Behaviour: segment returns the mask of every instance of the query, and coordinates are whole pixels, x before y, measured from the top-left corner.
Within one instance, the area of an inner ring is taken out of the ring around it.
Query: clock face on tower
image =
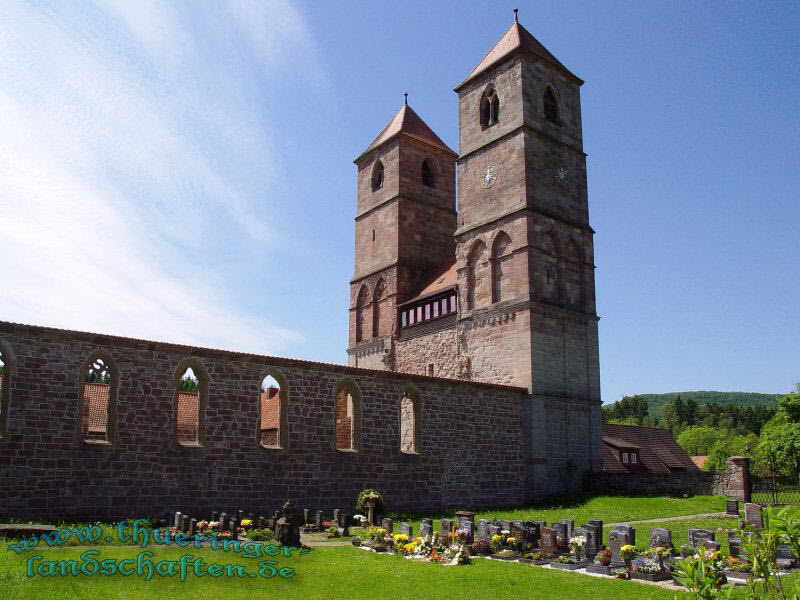
[[[480,177],[483,187],[488,189],[493,185],[497,177],[497,171],[496,167],[492,166],[487,166]]]

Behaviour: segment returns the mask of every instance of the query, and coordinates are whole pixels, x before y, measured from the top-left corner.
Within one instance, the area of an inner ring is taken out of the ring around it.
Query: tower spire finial
[[[518,8],[514,8],[513,10],[514,14],[514,22],[517,23],[518,23],[518,13],[519,9]]]
[[[408,103],[408,94],[406,91],[404,94],[404,103],[407,107]]]

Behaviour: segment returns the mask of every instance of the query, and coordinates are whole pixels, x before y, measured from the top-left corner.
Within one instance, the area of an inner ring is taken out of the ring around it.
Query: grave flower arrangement
[[[490,540],[490,546],[493,552],[497,553],[501,550],[506,549],[514,551],[519,551],[522,549],[523,541],[511,535],[509,530],[502,530],[500,534],[493,535]]]
[[[637,552],[635,546],[628,544],[620,546],[619,553],[625,562],[627,570],[631,568],[631,560],[637,556]]]
[[[252,528],[254,522],[250,519],[243,519],[240,523],[241,529],[246,530]]]
[[[479,555],[487,555],[492,553],[492,549],[489,541],[483,540],[478,540],[469,546],[469,550],[470,554],[474,556]]]
[[[562,555],[561,555],[557,557],[551,562],[562,564],[576,564],[576,559],[570,556]]]
[[[655,560],[659,565],[661,570],[665,569],[664,561],[667,559],[672,557],[673,549],[660,546],[648,548],[643,554],[644,557]]]
[[[638,573],[649,574],[656,574],[662,572],[662,565],[657,561],[649,558],[639,557],[632,562],[632,570]]]
[[[580,561],[585,547],[587,543],[587,539],[586,536],[573,536],[569,541],[569,546],[574,554],[577,561]]]
[[[595,560],[596,563],[603,566],[608,566],[611,562],[611,560],[613,555],[610,549],[607,548],[597,553]]]
[[[745,560],[741,559],[737,557],[730,556],[725,559],[724,570],[731,571],[741,573],[752,573],[752,564]]]

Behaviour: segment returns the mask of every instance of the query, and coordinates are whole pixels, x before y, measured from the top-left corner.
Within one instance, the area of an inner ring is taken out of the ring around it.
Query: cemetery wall
[[[371,370],[0,322],[0,344],[7,359],[8,407],[0,447],[0,517],[84,517],[107,518],[132,515],[161,515],[166,509],[198,514],[237,509],[267,515],[291,498],[297,507],[330,511],[335,508],[351,511],[358,491],[367,487],[380,490],[390,510],[412,511],[452,507],[520,506],[524,500],[522,410],[528,396],[522,388]],[[79,397],[86,360],[98,349],[109,355],[118,374],[111,443],[86,443],[79,433]],[[187,363],[205,371],[207,382],[199,446],[181,446],[175,439],[175,386]],[[262,379],[277,372],[288,390],[286,445],[282,450],[259,445],[259,394]],[[335,393],[346,378],[357,386],[361,414],[357,451],[340,451],[335,448]],[[408,386],[414,386],[421,401],[419,454],[400,452],[400,401]]]
[[[666,474],[646,472],[638,473],[595,473],[587,475],[584,479],[584,486],[587,491],[616,493],[646,494],[659,493],[699,495],[714,495],[715,474],[702,471],[684,471]]]

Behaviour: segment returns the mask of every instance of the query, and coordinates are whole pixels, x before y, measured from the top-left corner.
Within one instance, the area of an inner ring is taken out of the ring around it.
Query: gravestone
[[[182,513],[178,512],[175,512],[174,517],[173,524],[173,528],[180,530],[182,529]]]
[[[613,528],[608,535],[608,547],[612,554],[612,561],[618,562],[621,561],[620,548],[624,545],[635,545],[635,529],[631,526],[620,525]]]
[[[389,518],[384,518],[381,523],[381,527],[385,529],[389,535],[393,533],[393,520]]]
[[[309,519],[310,513],[309,509],[304,509],[303,512],[303,523],[304,525],[310,523]]]
[[[745,503],[744,508],[744,519],[747,524],[758,530],[763,529],[763,518],[761,506],[753,503]]]
[[[211,521],[219,521],[219,513],[218,511],[214,511],[212,512]]]
[[[540,531],[540,526],[538,522],[532,522],[528,521],[523,523],[523,529],[524,533],[523,536],[525,541],[535,546],[538,545],[541,536]]]
[[[556,536],[556,532],[551,528],[544,527],[540,528],[541,538],[539,542],[539,547],[542,552],[549,554],[554,554],[558,553],[558,546]]]
[[[590,555],[589,540],[590,542],[590,534],[586,527],[588,526],[581,526],[573,529],[571,539],[574,537],[583,537],[586,539],[586,543],[581,548],[581,559],[585,560],[588,558],[594,558],[595,553]]]
[[[511,522],[510,536],[519,542],[524,541],[525,537],[524,529],[521,522],[517,521]]]
[[[413,528],[409,525],[403,522],[400,526],[400,531],[399,529],[400,534],[402,534],[408,536],[409,540],[413,540]]]
[[[244,518],[244,511],[240,509],[237,513],[237,519],[238,523],[242,523],[241,522]]]
[[[489,539],[496,535],[500,535],[502,530],[500,526],[495,525],[491,525],[489,526],[488,527],[488,533]]]
[[[231,539],[238,540],[238,527],[239,523],[238,518],[234,517],[230,519],[230,523]]]
[[[457,532],[461,538],[462,536],[466,544],[471,544],[474,542],[474,524],[472,521],[464,519],[461,522]]]
[[[323,516],[323,512],[319,509],[316,513],[315,518],[315,522],[316,526],[320,529],[322,529]]]
[[[477,533],[476,533],[478,541],[488,541],[490,537],[489,530],[489,526],[487,520],[479,520],[477,523]]]
[[[706,548],[710,549],[708,542],[715,542],[715,532],[710,530],[700,529],[688,529],[688,536],[689,544],[697,549],[700,543],[705,543]]]
[[[333,510],[333,520],[338,526],[340,523],[340,508],[339,510],[338,508]]]
[[[193,536],[197,534],[197,519],[195,518],[190,519],[190,523],[189,534]]]
[[[587,525],[592,525],[598,528],[597,533],[598,551],[603,548],[604,544],[603,543],[604,538],[603,533],[603,520],[589,520]]]
[[[566,534],[568,540],[572,537],[573,537],[574,525],[574,520],[562,520],[561,523],[565,525],[566,525]]]
[[[651,528],[650,530],[649,547],[655,547],[672,548],[673,544],[671,531],[669,529],[661,528]]]
[[[467,511],[457,511],[455,514],[456,519],[459,524],[459,526],[463,519],[470,521],[474,526],[474,521],[475,513]]]
[[[501,529],[506,531],[510,531],[511,527],[511,521],[509,520],[499,520],[499,522]]]
[[[777,547],[776,552],[776,558],[779,559],[790,560],[799,558],[793,554],[791,547],[787,544],[783,543]]]
[[[596,525],[591,524],[587,524],[581,527],[585,532],[587,540],[585,551],[587,559],[594,559],[594,558],[600,550],[600,533],[602,529]]]
[[[567,548],[568,544],[567,530],[567,526],[563,523],[556,523],[558,524],[553,524],[552,528],[556,535],[557,544],[562,550]]]
[[[350,535],[349,531],[350,515],[345,512],[340,512],[339,517],[338,530],[339,528],[339,535],[342,537],[347,537]]]
[[[452,521],[449,519],[441,519],[440,524],[440,533],[442,538],[446,541],[448,541],[450,536],[452,532]]]
[[[431,536],[433,532],[432,520],[426,518],[421,520],[420,527],[420,536],[425,537]]]
[[[227,531],[229,527],[227,513],[223,512],[221,512],[219,522],[220,524],[218,528],[219,531]]]
[[[738,517],[739,513],[739,501],[734,499],[729,499],[726,503],[726,514],[736,516]]]
[[[283,507],[283,516],[278,519],[275,525],[275,538],[279,541],[282,546],[297,547],[301,547],[300,536],[300,528],[302,517],[297,514],[291,501],[287,501]]]
[[[736,532],[728,532],[728,538],[729,552],[730,556],[735,557],[740,557],[742,552],[742,543],[741,539],[737,537]]]

